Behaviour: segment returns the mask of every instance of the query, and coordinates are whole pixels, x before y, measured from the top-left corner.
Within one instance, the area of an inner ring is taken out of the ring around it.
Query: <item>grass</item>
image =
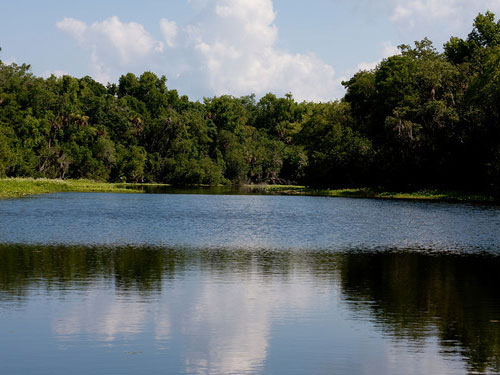
[[[124,193],[141,193],[140,184],[112,183],[99,182],[85,179],[77,180],[38,179],[28,178],[8,178],[4,179],[0,179],[0,198],[13,198],[37,194],[61,192],[101,192]]]
[[[248,185],[247,188],[252,191],[266,193],[290,195],[305,195],[318,196],[339,197],[362,198],[396,199],[417,200],[427,200],[457,202],[484,203],[500,203],[500,199],[487,195],[455,191],[423,190],[412,192],[389,192],[378,189],[365,188],[349,189],[314,189],[303,186],[285,185]]]

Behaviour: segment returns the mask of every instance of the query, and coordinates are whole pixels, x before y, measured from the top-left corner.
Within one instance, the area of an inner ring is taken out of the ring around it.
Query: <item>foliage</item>
[[[0,64],[0,177],[88,178],[107,182],[160,182],[180,185],[261,183],[280,184],[300,184],[325,187],[381,187],[398,190],[416,190],[424,188],[457,189],[500,193],[500,23],[491,12],[477,15],[471,32],[465,40],[453,36],[444,46],[444,53],[439,53],[427,38],[412,45],[400,45],[400,54],[384,59],[374,70],[358,72],[345,83],[346,95],[342,100],[325,103],[297,103],[290,93],[281,98],[269,93],[258,100],[252,95],[239,98],[225,95],[194,102],[167,87],[167,79],[148,71],[139,76],[129,73],[120,77],[118,84],[102,85],[89,77],[79,79],[68,76],[40,78],[31,74],[29,65]]]

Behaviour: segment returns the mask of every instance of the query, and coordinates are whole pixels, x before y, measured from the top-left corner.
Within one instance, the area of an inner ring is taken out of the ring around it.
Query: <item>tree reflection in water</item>
[[[251,275],[285,280],[298,274],[312,275],[319,285],[339,285],[341,301],[355,315],[369,319],[388,337],[394,340],[408,341],[418,346],[434,335],[438,340],[442,356],[457,356],[463,358],[470,372],[500,372],[500,258],[489,255],[468,255],[432,254],[409,250],[405,252],[381,251],[377,252],[347,251],[339,253],[322,252],[265,251],[139,248],[112,248],[48,246],[0,245],[0,307],[3,302],[25,303],[32,289],[43,289],[49,294],[72,289],[80,290],[91,289],[94,284],[106,282],[120,295],[139,294],[146,301],[160,294],[168,283],[184,278],[187,273],[208,271],[214,276],[223,279],[229,274],[236,275],[243,280]]]

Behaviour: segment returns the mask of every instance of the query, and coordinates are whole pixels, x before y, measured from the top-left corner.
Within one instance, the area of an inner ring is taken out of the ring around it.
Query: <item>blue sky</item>
[[[360,69],[371,69],[383,58],[397,52],[396,46],[429,37],[439,49],[451,35],[465,37],[471,29],[473,17],[489,9],[500,16],[500,0],[200,0],[102,0],[70,1],[44,0],[27,0],[15,2],[5,1],[0,7],[0,59],[5,62],[30,63],[35,75],[68,74],[79,77],[89,75],[102,82],[116,82],[121,74],[132,72],[139,74],[147,69],[168,77],[168,85],[193,99],[222,94],[243,95],[254,93],[259,96],[271,91],[281,96],[290,91],[299,100],[331,100],[343,96],[341,82]]]

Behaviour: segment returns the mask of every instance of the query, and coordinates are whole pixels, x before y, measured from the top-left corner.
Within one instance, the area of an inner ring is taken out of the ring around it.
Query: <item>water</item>
[[[112,245],[145,245],[198,248],[321,250],[381,249],[418,248],[435,251],[472,252],[484,251],[496,253],[500,243],[500,209],[480,206],[400,201],[315,197],[240,195],[131,194],[62,193],[0,202],[0,243]]]
[[[0,374],[437,374],[500,373],[500,208],[434,203],[309,197],[198,195],[126,195],[66,193],[0,201]]]

